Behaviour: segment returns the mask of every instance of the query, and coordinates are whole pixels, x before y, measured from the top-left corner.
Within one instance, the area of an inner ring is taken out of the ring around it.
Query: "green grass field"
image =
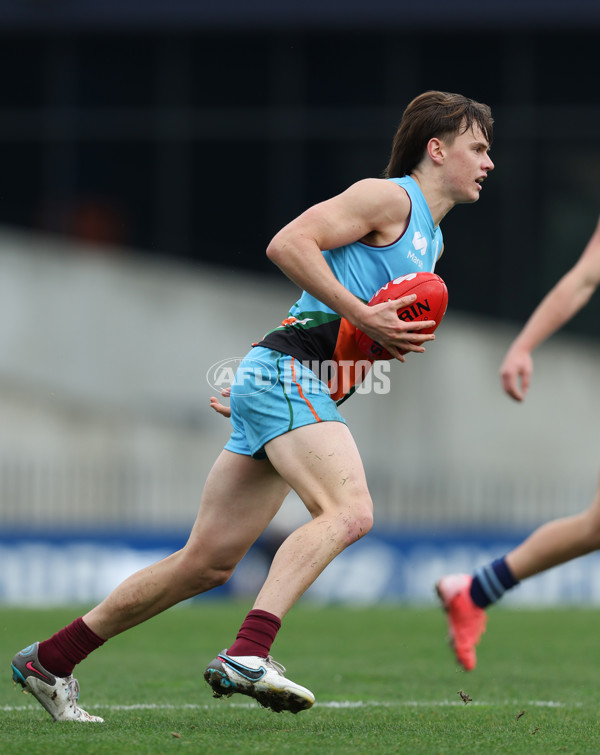
[[[491,610],[488,629],[480,647],[478,668],[469,675],[457,669],[445,641],[445,620],[440,610],[383,606],[366,608],[297,606],[286,619],[272,654],[287,666],[289,677],[310,688],[318,699],[312,709],[297,715],[272,713],[244,696],[215,700],[201,675],[207,662],[231,641],[249,605],[204,601],[183,605],[107,643],[77,669],[83,707],[106,718],[104,724],[55,724],[39,705],[10,681],[10,659],[16,650],[36,639],[43,639],[80,614],[82,610],[0,610],[0,636],[6,682],[0,685],[0,751],[8,753],[240,753],[537,753],[600,753],[600,647],[599,636],[600,612],[592,610],[525,611],[496,608]],[[473,698],[464,704],[458,691]]]

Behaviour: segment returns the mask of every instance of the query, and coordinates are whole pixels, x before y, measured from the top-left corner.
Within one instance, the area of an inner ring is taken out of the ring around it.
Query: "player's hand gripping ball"
[[[435,320],[436,326],[418,331],[419,333],[428,334],[433,333],[442,321],[446,311],[448,300],[448,292],[445,284],[441,277],[436,274],[427,272],[416,272],[399,277],[389,282],[376,292],[369,302],[369,306],[415,294],[418,298],[410,304],[398,310],[398,317],[406,322],[413,322],[431,320]],[[366,355],[372,359],[381,360],[393,358],[391,353],[357,328],[355,337],[358,348]]]

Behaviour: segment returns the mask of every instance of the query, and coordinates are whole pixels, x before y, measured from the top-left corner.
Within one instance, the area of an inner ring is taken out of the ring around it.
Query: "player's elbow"
[[[284,254],[285,246],[278,233],[271,241],[267,247],[266,252],[267,258],[276,265],[279,266]]]
[[[276,265],[284,270],[301,258],[306,255],[307,243],[312,240],[296,229],[286,226],[275,235],[267,247],[266,252],[268,259]]]

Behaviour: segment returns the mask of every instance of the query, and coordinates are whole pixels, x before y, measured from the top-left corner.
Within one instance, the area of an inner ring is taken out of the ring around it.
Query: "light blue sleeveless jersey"
[[[393,243],[382,247],[371,246],[359,241],[335,249],[323,251],[323,255],[337,279],[350,291],[364,301],[369,301],[374,294],[389,281],[412,272],[432,272],[443,248],[443,239],[441,229],[434,226],[432,215],[419,186],[412,177],[406,177],[390,179],[407,192],[412,203],[407,227],[402,236]],[[305,291],[292,307],[283,323],[270,332],[257,344],[295,357],[301,360],[321,361],[344,358],[343,343],[337,343],[342,319],[338,314]]]
[[[405,189],[411,199],[411,210],[409,222],[405,232],[396,242],[384,247],[374,247],[359,241],[322,253],[336,277],[348,290],[367,302],[379,288],[392,279],[413,272],[433,272],[443,246],[443,239],[440,227],[435,227],[429,207],[416,181],[408,176],[389,179]],[[290,311],[291,316],[302,317],[299,313],[317,310],[332,311],[305,291]]]

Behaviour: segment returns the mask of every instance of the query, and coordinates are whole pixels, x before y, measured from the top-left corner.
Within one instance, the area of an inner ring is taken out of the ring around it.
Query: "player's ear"
[[[427,151],[429,156],[435,164],[442,164],[444,159],[444,145],[443,141],[436,137],[432,137],[429,141],[427,145]]]

